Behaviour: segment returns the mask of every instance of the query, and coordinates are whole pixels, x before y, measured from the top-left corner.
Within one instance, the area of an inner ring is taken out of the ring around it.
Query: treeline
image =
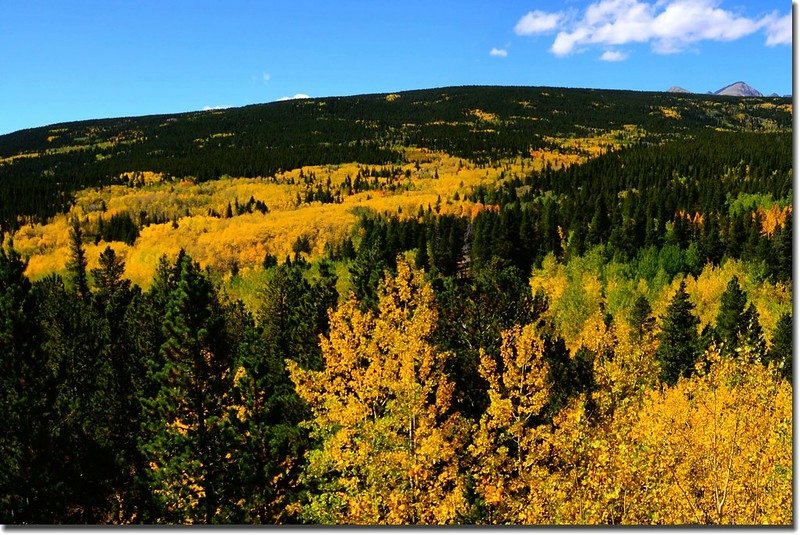
[[[265,177],[300,166],[344,163],[383,164],[403,162],[397,146],[417,146],[441,151],[482,164],[529,154],[553,146],[546,136],[584,136],[633,124],[646,131],[644,142],[656,143],[669,136],[688,137],[712,128],[752,131],[788,131],[791,127],[791,112],[781,106],[789,101],[781,98],[739,99],[712,96],[546,88],[463,87],[404,92],[397,99],[381,95],[310,99],[178,115],[86,121],[25,130],[0,137],[0,159],[26,154],[0,165],[0,197],[7,201],[0,206],[0,224],[9,229],[19,224],[18,218],[40,220],[68,209],[75,190],[109,184],[125,172],[150,170],[172,177],[211,180],[225,175],[241,177]],[[666,117],[661,108],[676,109],[681,119]],[[477,109],[493,118],[487,121],[472,113]]]

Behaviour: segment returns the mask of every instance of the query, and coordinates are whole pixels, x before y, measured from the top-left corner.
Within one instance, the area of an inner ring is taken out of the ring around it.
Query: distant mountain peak
[[[752,96],[761,97],[763,94],[743,81],[738,81],[713,92],[717,95],[734,96],[743,96],[747,97]]]
[[[762,93],[743,81],[738,81],[728,85],[716,91],[708,91],[704,94],[713,95],[733,96],[746,97],[764,97]],[[682,93],[687,94],[694,93],[680,86],[672,86],[666,91],[669,93]]]

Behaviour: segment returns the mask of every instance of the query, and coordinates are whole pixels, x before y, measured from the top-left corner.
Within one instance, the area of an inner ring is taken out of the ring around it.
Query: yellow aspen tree
[[[624,523],[639,499],[637,473],[637,449],[630,439],[630,430],[636,423],[643,398],[657,382],[658,366],[654,359],[657,343],[655,334],[649,331],[633,338],[632,329],[623,323],[614,321],[608,328],[596,320],[586,323],[594,326],[597,336],[595,344],[590,346],[595,353],[594,368],[594,387],[590,400],[577,399],[554,418],[554,430],[551,439],[555,485],[561,499],[554,500],[553,523],[566,524],[615,524]]]
[[[544,358],[545,342],[536,332],[533,324],[522,327],[516,326],[504,332],[500,353],[501,367],[490,354],[480,351],[480,373],[489,384],[489,406],[481,421],[470,451],[474,459],[473,470],[476,491],[483,501],[486,509],[486,522],[500,524],[534,524],[547,523],[548,471],[545,463],[548,453],[547,438],[550,427],[543,425],[541,414],[549,399],[548,366]]]
[[[639,419],[631,434],[632,441],[645,456],[639,475],[644,494],[640,503],[648,507],[629,517],[628,522],[670,524],[705,524],[790,525],[792,521],[792,385],[782,380],[776,381],[773,372],[745,352],[736,359],[722,357],[713,347],[704,355],[709,367],[706,373],[698,364],[698,375],[689,379],[681,379],[674,387],[652,392],[639,413]]]
[[[444,372],[449,355],[436,350],[431,340],[437,321],[433,292],[422,271],[414,269],[403,257],[398,259],[397,277],[387,276],[380,292],[378,313],[362,312],[352,297],[330,315],[330,336],[321,340],[325,368],[320,371],[303,370],[291,361],[287,363],[298,393],[308,404],[314,417],[305,423],[319,446],[308,454],[305,481],[313,489],[303,511],[305,519],[319,523],[356,524],[441,524],[457,522],[467,507],[461,457],[466,445],[467,425],[463,418],[451,410],[453,385]]]
[[[595,351],[594,372],[595,390],[592,397],[597,407],[597,411],[606,419],[611,418],[617,410],[640,402],[645,392],[657,384],[659,367],[655,357],[658,346],[658,332],[652,328],[638,336],[634,329],[622,322],[614,320],[606,331],[599,327]]]

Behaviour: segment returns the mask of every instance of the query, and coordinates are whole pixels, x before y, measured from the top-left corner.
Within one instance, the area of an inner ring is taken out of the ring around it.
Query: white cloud
[[[489,55],[493,57],[502,57],[504,58],[508,56],[508,51],[505,49],[500,49],[495,47],[490,50]]]
[[[588,5],[582,13],[573,13],[568,16],[559,11],[550,13],[539,11],[530,12],[521,18],[513,30],[520,35],[532,35],[553,30],[558,31],[549,51],[560,58],[593,46],[616,46],[631,43],[649,43],[653,51],[660,54],[678,53],[701,41],[730,41],[739,39],[762,30],[766,32],[766,44],[771,47],[780,44],[791,44],[791,13],[781,17],[776,13],[759,18],[751,18],[719,7],[719,0],[600,0]],[[611,53],[607,52],[600,58],[611,61],[618,61],[619,52]]]
[[[787,45],[792,45],[792,18],[791,12],[782,17],[778,17],[776,13],[765,17],[767,38],[766,41],[766,46]]]
[[[517,23],[514,29],[515,33],[519,35],[534,35],[540,33],[545,33],[556,29],[560,24],[564,16],[561,12],[548,13],[542,11],[537,10],[526,13]]]
[[[290,96],[283,96],[276,100],[280,101],[285,101],[299,99],[307,99],[311,98],[310,96],[306,94],[298,93],[293,96],[289,97]]]
[[[551,52],[557,56],[565,56],[573,52],[576,46],[579,42],[587,37],[589,31],[584,28],[579,28],[570,33],[562,31],[558,33],[551,47]]]
[[[229,108],[231,106],[225,105],[219,105],[215,106],[204,106],[202,111],[220,110]]]
[[[628,58],[628,54],[621,51],[615,50],[607,50],[598,58],[602,61],[612,62],[616,62],[623,61]]]
[[[263,72],[262,77],[265,84],[269,82],[271,78],[271,74],[267,72]]]

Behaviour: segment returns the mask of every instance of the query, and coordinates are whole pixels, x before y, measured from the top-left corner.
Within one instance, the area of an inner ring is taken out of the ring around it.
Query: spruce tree
[[[730,217],[729,222],[729,229],[726,238],[725,255],[730,258],[739,258],[742,250],[742,246],[747,237],[746,233],[745,226],[742,220],[744,216],[749,217],[750,213],[749,212],[742,214],[735,214]]]
[[[121,292],[129,290],[130,286],[130,281],[123,278],[125,268],[125,264],[116,254],[113,248],[108,245],[99,258],[99,267],[91,270],[91,272],[97,291],[96,295],[102,302],[111,299],[116,296]]]
[[[278,265],[278,260],[276,256],[266,252],[263,260],[262,265],[265,270],[274,267]]]
[[[784,378],[791,383],[793,375],[792,371],[793,357],[792,352],[793,348],[792,329],[792,315],[789,313],[784,313],[780,318],[775,329],[770,350],[766,355],[765,362],[771,362],[775,364]]]
[[[722,344],[721,350],[723,354],[731,355],[738,344],[740,338],[746,331],[748,326],[745,312],[747,304],[747,294],[740,288],[738,278],[734,276],[729,282],[721,297],[720,308],[716,320],[716,328],[717,334]]]
[[[74,289],[80,299],[86,299],[89,294],[88,280],[86,271],[87,265],[87,261],[83,244],[83,234],[77,219],[72,219],[69,235],[70,241],[70,258],[67,267],[70,274]]]
[[[235,428],[231,422],[232,360],[224,321],[213,285],[187,254],[179,258],[179,274],[174,289],[170,292],[162,328],[165,340],[161,348],[163,364],[150,372],[151,378],[159,387],[153,398],[145,400],[147,420],[140,446],[151,467],[150,478],[155,494],[159,497],[163,511],[160,521],[186,523],[230,521],[233,510],[231,500],[236,484],[230,481]]]
[[[105,348],[108,344],[108,332],[104,319],[88,301],[81,300],[73,291],[68,291],[60,277],[52,276],[35,283],[33,290],[37,310],[34,315],[41,338],[41,353],[35,357],[41,376],[31,390],[41,388],[42,402],[36,427],[37,456],[33,459],[42,475],[32,477],[36,506],[32,505],[39,522],[99,523],[109,509],[114,486],[117,478],[112,425],[115,413],[113,373]]]
[[[111,247],[107,247],[99,256],[99,267],[91,271],[95,287],[93,297],[98,315],[104,320],[96,325],[95,330],[105,341],[99,356],[111,375],[107,386],[110,410],[109,425],[111,442],[117,465],[117,480],[115,484],[119,498],[117,517],[120,522],[142,517],[143,500],[142,495],[136,485],[136,477],[143,472],[143,463],[137,444],[142,417],[141,398],[142,378],[146,353],[141,352],[127,335],[131,317],[127,313],[135,297],[139,295],[139,288],[132,289],[130,281],[124,278],[125,263],[119,258]],[[140,334],[152,338],[154,327]]]
[[[328,336],[329,318],[328,320],[329,310],[334,309],[337,304],[339,296],[336,286],[337,286],[338,277],[333,270],[333,266],[328,260],[323,260],[318,265],[319,278],[314,283],[311,288],[310,297],[316,311],[315,339],[320,335]]]
[[[743,315],[744,330],[740,333],[737,345],[737,349],[744,350],[748,352],[751,356],[759,360],[763,360],[767,354],[766,343],[761,325],[758,319],[758,314],[754,304],[750,303]]]
[[[609,216],[608,209],[603,195],[599,195],[596,199],[594,213],[588,229],[586,240],[588,245],[595,245],[603,243],[607,240],[608,235],[611,224],[611,219]]]
[[[262,331],[264,343],[272,353],[282,359],[293,359],[304,367],[317,368],[321,363],[321,355],[318,344],[318,329],[322,305],[314,300],[314,290],[303,275],[302,266],[285,263],[277,267],[274,275],[268,282],[263,292],[263,299],[258,318]],[[330,303],[330,295],[325,303]]]
[[[355,259],[349,268],[351,276],[351,283],[356,297],[363,308],[376,308],[378,303],[378,285],[382,278],[387,265],[384,259],[383,246],[383,240],[379,237],[372,243],[365,243],[367,237],[360,245]]]
[[[785,281],[790,281],[792,278],[792,257],[793,213],[789,212],[780,231],[775,233],[773,244],[774,264],[775,262],[774,272],[778,280]]]
[[[656,356],[661,368],[660,379],[671,386],[682,376],[686,377],[690,376],[700,351],[699,347],[697,329],[700,320],[693,314],[694,306],[690,301],[686,289],[685,280],[682,280],[678,289],[661,321],[660,344]]]
[[[298,494],[303,491],[298,482],[303,465],[302,461],[307,445],[307,435],[297,425],[309,416],[305,406],[296,393],[287,373],[285,356],[274,351],[274,346],[264,343],[262,330],[255,323],[250,313],[242,306],[235,306],[229,315],[238,317],[232,322],[241,324],[237,338],[234,389],[236,404],[242,408],[244,417],[238,419],[238,435],[242,437],[236,456],[236,473],[241,486],[243,521],[249,523],[274,524],[297,520],[286,506],[299,500]]]
[[[628,323],[633,330],[637,338],[641,339],[645,334],[651,332],[655,323],[655,319],[652,315],[652,310],[648,300],[644,295],[640,295],[635,302],[628,318]]]

